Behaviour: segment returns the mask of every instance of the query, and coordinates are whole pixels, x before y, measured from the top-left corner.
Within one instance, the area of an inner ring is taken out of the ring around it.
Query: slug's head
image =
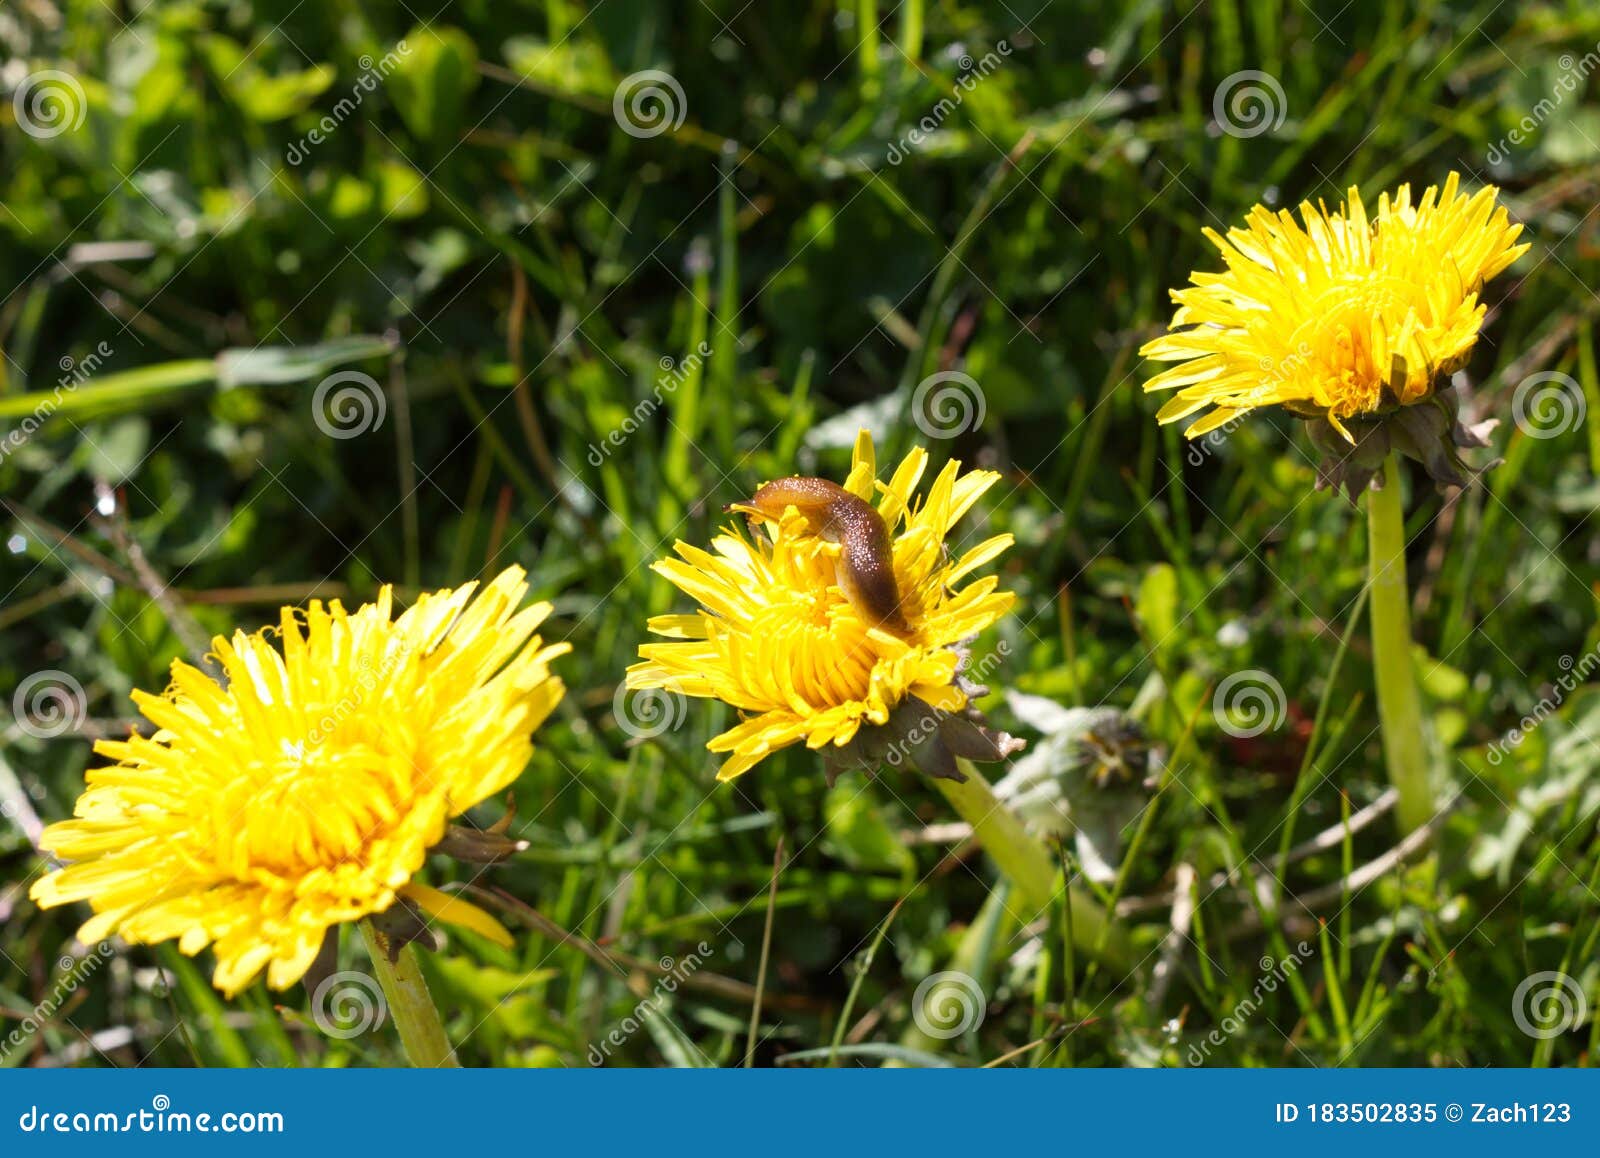
[[[724,509],[745,514],[753,530],[761,521],[781,519],[786,511],[794,508],[818,537],[841,547],[836,564],[836,585],[864,622],[908,641],[915,633],[904,616],[894,569],[892,538],[882,516],[865,500],[828,480],[808,477],[791,477],[772,481],[759,488],[748,502],[730,504]]]

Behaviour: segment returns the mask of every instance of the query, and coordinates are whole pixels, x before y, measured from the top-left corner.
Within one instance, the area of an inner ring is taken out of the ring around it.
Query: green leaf
[[[455,27],[414,28],[400,41],[399,62],[387,82],[397,110],[412,134],[420,140],[436,143],[453,142],[458,135],[466,99],[478,83],[476,47],[470,37]]]
[[[1425,649],[1418,645],[1413,645],[1413,660],[1422,689],[1429,698],[1438,703],[1450,703],[1459,701],[1466,695],[1471,685],[1466,674],[1431,658]]]
[[[533,37],[513,37],[504,44],[504,53],[510,67],[534,85],[562,93],[594,99],[610,99],[618,81],[617,74],[598,43],[568,39],[554,45]]]
[[[914,857],[897,834],[883,819],[873,792],[852,781],[838,783],[828,791],[824,803],[824,812],[827,822],[825,844],[829,852],[853,868],[870,871],[894,871],[908,876],[915,870]]]
[[[380,209],[385,219],[408,220],[426,212],[430,202],[429,192],[425,177],[413,167],[401,161],[386,161],[378,167]]]
[[[1161,563],[1150,568],[1141,581],[1136,601],[1136,612],[1145,626],[1151,645],[1163,649],[1171,644],[1178,620],[1178,580],[1176,570],[1169,564]]]
[[[241,112],[255,122],[264,124],[279,121],[306,110],[315,98],[328,89],[336,75],[330,66],[318,64],[307,69],[269,75],[256,64],[256,55],[248,52],[231,39],[218,35],[202,37],[198,45],[216,79],[217,84]]]
[[[278,346],[223,351],[216,359],[216,374],[218,385],[226,389],[234,386],[302,382],[323,376],[342,364],[389,355],[393,347],[385,338],[367,335],[356,335],[307,346]]]

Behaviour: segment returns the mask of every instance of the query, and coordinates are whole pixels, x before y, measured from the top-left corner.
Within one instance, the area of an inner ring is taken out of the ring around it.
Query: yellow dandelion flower
[[[1209,228],[1204,232],[1221,253],[1224,271],[1192,273],[1192,285],[1170,294],[1178,306],[1167,334],[1143,345],[1142,357],[1179,364],[1147,381],[1146,391],[1178,391],[1157,414],[1163,424],[1212,408],[1185,430],[1188,437],[1199,437],[1260,406],[1279,404],[1304,417],[1323,418],[1348,441],[1355,441],[1345,423],[1428,399],[1443,378],[1466,362],[1486,313],[1478,297],[1481,287],[1528,249],[1491,186],[1469,196],[1459,190],[1459,175],[1451,173],[1441,190],[1431,185],[1414,205],[1408,184],[1380,197],[1376,218],[1370,220],[1356,188],[1336,211],[1303,202],[1298,223],[1287,210],[1275,213],[1259,205],[1225,238]]]
[[[713,541],[710,552],[679,541],[675,557],[656,562],[652,568],[702,605],[698,612],[652,617],[648,629],[673,641],[640,646],[642,660],[627,671],[627,686],[719,699],[740,710],[743,722],[709,741],[710,751],[729,754],[717,778],[731,781],[780,748],[802,741],[813,750],[832,749],[835,756],[907,704],[931,709],[937,729],[956,720],[925,770],[955,777],[950,754],[992,758],[966,711],[973,690],[963,679],[961,644],[995,622],[1012,606],[1014,594],[1000,591],[995,576],[956,585],[1012,545],[1008,533],[988,538],[953,560],[944,543],[950,531],[1000,476],[991,470],[961,473],[959,462],[947,463],[919,504],[914,494],[929,461],[924,449],[913,450],[886,483],[877,478],[872,438],[863,430],[857,440],[852,469],[842,489],[875,509],[886,531],[898,606],[888,618],[870,615],[839,586],[841,555],[853,546],[827,538],[796,506],[778,506],[752,541],[731,527]],[[906,748],[907,759],[918,762],[915,739]],[[872,750],[857,745],[856,757],[865,759]],[[741,503],[735,508],[753,515],[758,511]]]
[[[78,933],[89,944],[115,933],[136,944],[176,939],[185,955],[215,946],[214,984],[231,997],[266,967],[270,986],[283,990],[304,976],[331,926],[386,910],[401,896],[425,912],[507,942],[507,934],[488,913],[412,880],[454,817],[513,782],[532,752],[531,735],[561,699],[565,687],[547,666],[568,645],[544,645],[534,631],[550,611],[548,603],[518,609],[527,589],[520,567],[503,571],[473,598],[477,583],[427,594],[394,619],[390,587],[351,615],[337,602],[282,610],[278,650],[267,638],[274,629],[213,640],[214,653],[228,678],[225,688],[188,663],[174,662],[171,686],[161,697],[134,691],[135,704],[158,729],[153,736],[98,742],[95,751],[117,763],[90,770],[73,819],[48,826],[40,845],[70,864],[36,881],[30,895],[44,907],[87,900],[95,914]]]

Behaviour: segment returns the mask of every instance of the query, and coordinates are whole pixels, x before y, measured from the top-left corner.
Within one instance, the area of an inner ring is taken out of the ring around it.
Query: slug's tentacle
[[[775,480],[760,487],[748,502],[735,505],[752,518],[779,519],[787,508],[794,507],[819,537],[842,547],[836,566],[836,582],[849,604],[869,623],[903,639],[910,639],[914,633],[903,612],[893,565],[892,542],[888,528],[879,512],[870,504],[829,480],[807,477],[792,477]]]

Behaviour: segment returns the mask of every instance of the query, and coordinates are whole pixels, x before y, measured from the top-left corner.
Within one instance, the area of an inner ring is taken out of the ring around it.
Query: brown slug
[[[829,480],[811,477],[788,477],[765,483],[747,502],[734,504],[725,509],[744,511],[754,524],[757,517],[779,519],[788,507],[794,507],[820,538],[843,547],[836,564],[836,583],[853,609],[869,624],[908,640],[914,634],[902,611],[901,600],[894,571],[892,542],[886,522],[872,505]]]

